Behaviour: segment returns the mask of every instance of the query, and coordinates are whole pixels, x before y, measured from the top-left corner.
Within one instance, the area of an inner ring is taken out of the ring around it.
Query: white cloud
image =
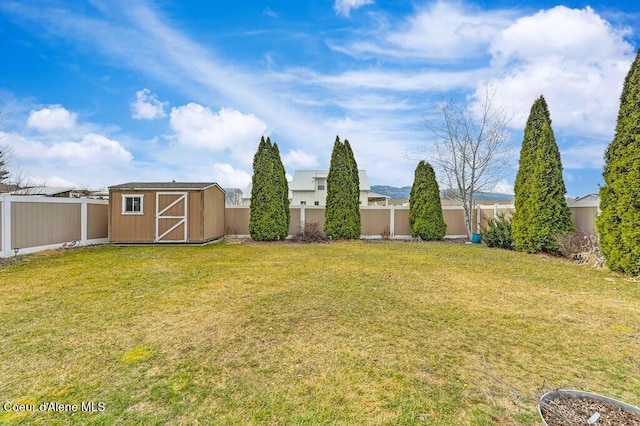
[[[177,108],[172,108],[170,116],[170,124],[179,142],[185,146],[210,149],[216,151],[243,146],[248,144],[257,146],[260,137],[266,133],[267,125],[253,114],[244,114],[231,108],[223,108],[216,114],[208,108],[195,103],[190,103]]]
[[[284,165],[294,170],[299,169],[309,169],[318,167],[318,161],[316,156],[312,154],[307,153],[302,150],[291,150],[281,158]]]
[[[502,179],[496,183],[492,189],[492,193],[493,192],[504,194],[514,194],[514,188],[513,184],[509,183],[506,179]]]
[[[53,187],[66,187],[79,188],[82,186],[77,183],[62,177],[56,175],[45,178],[36,176],[29,180],[29,184],[35,185],[39,185]]]
[[[416,9],[415,13],[399,23],[390,24],[384,19],[372,33],[376,35],[376,40],[362,39],[342,43],[331,40],[330,47],[348,55],[371,57],[387,56],[397,58],[405,58],[426,59],[438,61],[467,60],[486,56],[486,49],[497,34],[511,22],[513,13],[507,10],[485,11],[467,6],[463,3],[438,1]]]
[[[32,110],[27,120],[27,126],[40,131],[49,131],[59,129],[67,130],[72,129],[76,126],[77,114],[69,112],[69,111],[60,105],[52,105],[52,106],[33,111]]]
[[[136,93],[136,99],[131,103],[132,113],[132,117],[135,119],[141,119],[152,120],[165,117],[167,115],[164,110],[165,106],[169,103],[159,101],[155,95],[146,88],[137,92]]]
[[[400,71],[380,69],[368,69],[349,71],[331,75],[318,73],[308,70],[298,68],[289,70],[284,78],[303,84],[311,84],[323,86],[332,91],[339,89],[338,94],[344,95],[344,90],[380,90],[408,92],[410,91],[449,90],[462,87],[473,87],[478,78],[481,74],[476,70],[448,71],[427,70],[409,71]]]
[[[509,14],[504,11],[493,11],[465,10],[463,3],[455,3],[439,1],[411,16],[398,32],[388,34],[386,38],[395,48],[396,54],[401,55],[411,54],[423,58],[446,59],[478,57],[484,54],[485,48],[500,30],[509,24]]]
[[[263,11],[263,15],[268,16],[266,17],[274,18],[274,19],[279,17],[278,13],[274,11],[268,7],[266,7]]]
[[[216,163],[213,167],[213,179],[223,187],[232,188],[239,188],[244,190],[251,181],[251,175],[243,170],[237,169],[228,164],[220,163]]]
[[[345,17],[349,16],[351,10],[354,10],[366,5],[374,3],[374,0],[335,0],[333,7],[337,14]]]
[[[47,136],[29,137],[13,132],[3,134],[1,139],[2,145],[8,147],[12,150],[15,168],[12,172],[11,178],[34,184],[45,183],[49,185],[99,188],[113,184],[114,180],[121,180],[125,174],[132,176],[133,155],[122,146],[119,142],[102,135],[91,133],[86,134],[78,140],[68,140],[56,143],[55,139]]]
[[[599,142],[582,142],[562,150],[561,155],[562,164],[565,169],[577,169],[590,168],[599,169],[603,167],[604,163],[604,154],[609,141],[603,142]]]
[[[117,164],[123,162],[128,162],[132,160],[133,156],[118,142],[101,135],[90,133],[83,137],[80,142],[64,142],[53,144],[47,151],[47,155],[53,158],[65,159],[69,164]]]
[[[602,18],[590,7],[583,9],[571,9],[564,6],[557,6],[551,9],[540,11],[534,15],[520,18],[507,28],[503,30],[493,43],[490,50],[495,61],[503,63],[511,61],[522,61],[531,62],[539,59],[544,60],[559,56],[566,61],[575,61],[582,63],[586,59],[591,62],[597,62],[623,56],[629,53],[630,45],[623,41],[624,36],[629,35],[631,30],[627,28],[623,29],[615,29],[607,21]]]
[[[52,142],[29,139],[16,134],[10,134],[7,143],[14,151],[19,161],[23,159],[34,160],[49,160],[60,161],[66,167],[73,167],[84,168],[89,165],[108,164],[121,164],[130,162],[133,157],[119,142],[98,134],[88,133],[78,142],[70,141]]]
[[[563,6],[558,6],[517,20],[497,37],[491,47],[494,73],[503,75],[492,82],[498,89],[496,101],[512,109],[522,119],[517,125],[523,125],[532,104],[539,95],[544,95],[548,103],[554,128],[560,128],[568,134],[609,136],[613,134],[623,81],[633,58],[633,48],[624,38],[630,30],[614,28],[591,9],[570,9]],[[476,96],[483,89],[479,86]]]

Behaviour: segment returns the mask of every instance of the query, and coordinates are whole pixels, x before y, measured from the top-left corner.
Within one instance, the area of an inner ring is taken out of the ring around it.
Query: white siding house
[[[295,206],[303,205],[306,206],[326,206],[327,182],[328,170],[296,170],[291,181],[288,182],[290,205]],[[390,197],[372,192],[371,192],[366,170],[359,170],[360,206],[387,206]],[[250,182],[243,193],[240,205],[250,205],[251,199],[252,186]]]
[[[326,206],[327,182],[328,170],[296,170],[292,180],[289,184],[289,188],[291,193],[291,205]],[[359,170],[360,205],[367,206],[375,203],[379,203],[385,206],[389,197],[377,194],[371,192],[366,170]]]

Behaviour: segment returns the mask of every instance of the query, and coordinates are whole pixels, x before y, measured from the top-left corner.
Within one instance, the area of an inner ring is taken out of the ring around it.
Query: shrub
[[[305,223],[304,227],[298,233],[293,236],[294,241],[299,242],[306,243],[327,241],[329,239],[320,228],[320,224],[316,222],[310,223]]]
[[[598,236],[578,231],[574,231],[557,238],[557,247],[561,255],[571,260],[581,264],[587,264],[596,267],[602,267],[604,264],[604,258],[600,250]]]
[[[389,240],[391,235],[390,227],[388,226],[384,226],[381,232],[381,236],[383,240]]]
[[[509,218],[502,212],[498,217],[490,221],[481,231],[481,238],[487,246],[513,250],[512,228],[510,216]]]

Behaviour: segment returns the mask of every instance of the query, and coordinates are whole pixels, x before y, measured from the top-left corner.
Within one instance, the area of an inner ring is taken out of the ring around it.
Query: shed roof
[[[211,187],[216,186],[224,193],[224,189],[214,182],[130,182],[118,185],[110,186],[108,190],[203,190]]]

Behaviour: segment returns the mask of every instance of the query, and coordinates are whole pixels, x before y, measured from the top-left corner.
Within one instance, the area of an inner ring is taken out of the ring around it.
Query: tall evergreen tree
[[[288,234],[290,219],[290,210],[289,189],[284,166],[282,162],[279,149],[277,143],[274,142],[272,151],[276,169],[275,171],[276,179],[276,188],[280,195],[280,201],[278,204],[278,215],[280,222],[280,239],[284,239]],[[271,142],[268,137],[268,142]]]
[[[351,174],[354,183],[351,187],[353,192],[350,200],[352,204],[349,208],[353,211],[358,213],[353,215],[356,223],[353,227],[359,229],[357,238],[359,238],[361,229],[361,216],[359,211],[360,203],[360,191],[359,172],[356,160],[349,142],[346,138],[344,141],[344,148],[346,157],[348,161]]]
[[[640,275],[640,49],[625,79],[621,97],[615,135],[605,154],[605,163],[603,172],[604,184],[600,189],[600,205],[601,213],[596,222],[600,239],[601,251],[605,257],[607,266],[613,270],[633,275]]]
[[[551,119],[544,96],[540,96],[533,104],[525,129],[520,156],[520,162],[515,187],[515,202],[516,210],[513,216],[512,228],[514,247],[518,250],[532,253],[541,251],[554,252],[558,249],[556,239],[575,229],[570,210],[565,199],[566,189],[562,176],[562,166],[559,152],[551,125]]]
[[[271,144],[270,137],[266,140],[262,137],[255,155],[253,163],[252,192],[250,211],[249,231],[252,238],[257,241],[271,241],[284,238],[288,235],[289,221],[288,186],[277,146]]]
[[[329,172],[327,179],[327,190],[324,231],[328,235],[335,239],[358,239],[361,234],[361,222],[359,208],[359,188],[358,181],[353,178],[357,175],[357,165],[350,147],[347,143],[342,143],[337,135],[333,148]]]
[[[446,233],[447,226],[444,220],[440,196],[440,191],[436,179],[435,173],[431,165],[424,161],[420,161],[415,171],[414,180],[410,195],[409,206],[409,224],[412,237],[424,240],[442,240]]]

